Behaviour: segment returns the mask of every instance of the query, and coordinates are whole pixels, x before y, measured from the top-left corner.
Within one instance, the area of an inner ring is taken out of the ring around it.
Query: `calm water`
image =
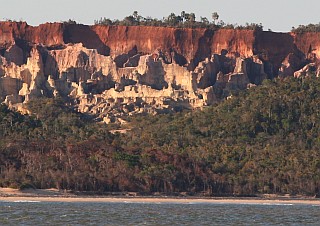
[[[74,203],[61,202],[59,203],[39,202],[0,202],[0,225],[31,225],[35,226],[40,225],[320,225],[320,206],[312,205],[273,205],[251,204],[196,204],[152,203]]]

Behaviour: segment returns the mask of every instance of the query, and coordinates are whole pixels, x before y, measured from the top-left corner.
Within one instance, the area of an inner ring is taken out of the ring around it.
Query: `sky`
[[[182,10],[189,13],[193,12],[196,16],[196,20],[200,20],[200,16],[206,17],[211,21],[211,16],[213,12],[217,12],[222,20],[226,23],[242,25],[246,23],[262,23],[264,30],[270,30],[280,32],[286,32],[299,25],[306,25],[310,23],[320,23],[320,0],[218,0],[193,0],[195,1],[183,0],[84,0],[0,0],[0,20],[10,19],[19,21],[20,20],[26,21],[29,25],[36,25],[47,22],[59,22],[71,19],[83,24],[91,24],[102,17],[113,19],[123,19],[125,16],[132,15],[133,11],[137,11],[141,16],[161,19],[171,13],[180,14]]]

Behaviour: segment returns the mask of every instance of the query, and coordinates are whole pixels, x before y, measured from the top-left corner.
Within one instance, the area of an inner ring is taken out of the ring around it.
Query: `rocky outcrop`
[[[297,34],[293,33],[291,34],[294,40],[294,42],[300,52],[306,56],[313,52],[318,60],[320,57],[320,33],[316,32],[309,32],[307,33],[301,33]]]
[[[0,98],[2,100],[8,96],[12,95],[15,97],[14,100],[29,100],[30,97],[39,97],[44,95],[43,86],[45,79],[44,75],[43,68],[42,56],[37,47],[32,49],[32,50],[26,64],[19,66],[12,62],[11,63],[11,59],[2,59],[1,65],[3,72],[3,77],[0,78],[0,86],[2,91]],[[15,103],[19,101],[14,101]]]
[[[294,54],[295,53],[290,53],[283,61],[281,67],[279,68],[279,72],[278,76],[282,78],[286,77],[291,76],[298,70],[306,63],[306,60],[302,54],[298,55]]]
[[[92,26],[73,24],[49,23],[33,27],[23,23],[0,22],[0,100],[12,107],[23,108],[23,104],[34,98],[41,97],[68,96],[74,99],[75,106],[79,111],[94,115],[102,121],[123,123],[122,116],[146,113],[156,114],[198,108],[216,103],[231,95],[233,91],[261,84],[266,78],[294,76],[298,77],[319,74],[318,62],[320,37],[314,35],[310,37],[301,35],[245,30],[237,30],[223,29],[219,30],[170,28],[158,27]],[[301,39],[306,38],[306,44]]]
[[[140,55],[137,66],[125,67],[118,67],[112,57],[99,54],[97,50],[85,48],[82,43],[66,45],[63,49],[51,50],[42,46],[35,45],[32,49],[26,63],[20,66],[2,57],[2,66],[3,72],[0,82],[2,89],[1,95],[2,101],[14,107],[16,103],[27,102],[35,97],[46,96],[50,97],[59,96],[68,96],[74,99],[79,111],[96,115],[106,122],[113,122],[125,115],[147,113],[155,114],[188,109],[198,108],[218,102],[219,98],[215,94],[214,85],[221,66],[219,60],[222,56],[217,54],[199,63],[194,71],[190,71],[185,67],[175,63],[167,63],[164,59],[153,54]],[[236,82],[232,87],[238,86],[241,82]]]

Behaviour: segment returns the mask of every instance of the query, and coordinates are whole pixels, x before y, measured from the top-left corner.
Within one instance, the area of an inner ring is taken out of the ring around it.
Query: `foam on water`
[[[12,202],[19,203],[39,203],[42,201],[28,200],[16,200]]]

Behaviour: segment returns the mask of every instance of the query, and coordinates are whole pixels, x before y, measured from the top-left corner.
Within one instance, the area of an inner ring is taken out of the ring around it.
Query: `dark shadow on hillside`
[[[214,32],[213,30],[207,29],[202,37],[199,38],[198,42],[198,46],[197,50],[193,59],[191,59],[190,63],[188,66],[188,70],[191,71],[192,71],[198,66],[199,62],[203,61],[206,58],[211,56],[211,50],[210,45],[211,47],[211,42]]]
[[[20,39],[15,39],[15,43],[18,47],[22,49],[23,53],[23,64],[26,64],[27,62],[27,58],[30,57],[30,53],[32,48],[31,43],[28,42],[28,41]],[[21,66],[20,64],[19,66]]]
[[[102,55],[109,56],[110,54],[110,48],[104,44],[96,33],[92,30],[91,30],[90,26],[86,25],[76,24],[72,24],[70,25],[66,25],[65,29],[64,30],[63,38],[65,43],[82,43],[86,48],[91,49],[97,49],[98,53]]]

